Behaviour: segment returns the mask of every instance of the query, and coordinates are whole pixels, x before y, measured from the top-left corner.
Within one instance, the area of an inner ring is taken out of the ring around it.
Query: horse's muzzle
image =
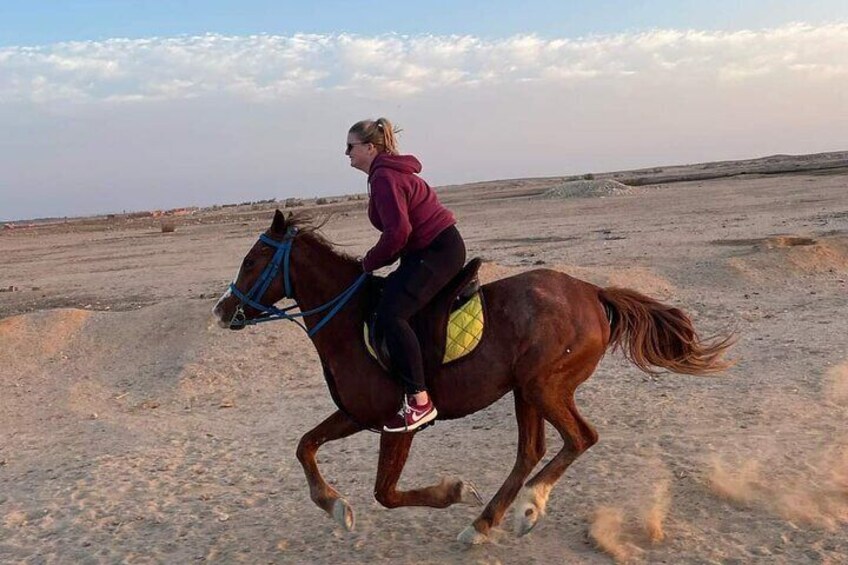
[[[243,309],[243,305],[239,304],[232,316],[227,318],[225,304],[227,300],[232,297],[231,293],[228,289],[221,297],[213,308],[212,312],[217,320],[218,327],[225,329],[239,330],[245,328],[245,315]]]

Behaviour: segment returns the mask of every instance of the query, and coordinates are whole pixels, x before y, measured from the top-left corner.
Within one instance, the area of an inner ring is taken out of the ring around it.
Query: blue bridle
[[[285,293],[285,298],[293,298],[290,277],[290,255],[297,228],[293,226],[286,231],[283,241],[277,241],[263,234],[259,236],[259,241],[276,249],[274,255],[250,290],[245,294],[237,289],[234,282],[230,284],[229,291],[241,301],[230,323],[230,328],[238,328],[263,322],[283,319],[295,322],[311,337],[315,334],[340,311],[365,281],[368,275],[364,273],[349,287],[333,299],[319,307],[304,312],[288,313],[299,306],[296,304],[280,309],[272,305],[264,305],[259,302],[282,268]],[[330,310],[310,331],[297,319],[323,312]],[[244,312],[244,305],[250,306],[260,312],[260,317],[248,320]]]

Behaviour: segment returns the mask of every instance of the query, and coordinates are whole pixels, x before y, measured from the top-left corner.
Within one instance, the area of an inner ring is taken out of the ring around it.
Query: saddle
[[[461,358],[473,351],[482,338],[484,323],[484,303],[478,276],[478,271],[483,261],[479,258],[474,258],[426,305],[411,319],[410,324],[421,343],[425,374],[432,375],[441,366]],[[370,314],[363,327],[364,341],[369,352],[387,371],[391,371],[391,360],[383,338],[375,335],[374,326],[375,314]],[[372,310],[377,304],[385,278],[373,277],[372,286]],[[375,343],[375,336],[380,342]]]

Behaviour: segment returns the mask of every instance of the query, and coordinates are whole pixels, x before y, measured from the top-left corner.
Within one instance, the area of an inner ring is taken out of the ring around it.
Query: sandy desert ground
[[[229,333],[214,325],[209,311],[254,239],[270,222],[274,204],[206,209],[172,219],[177,230],[162,234],[159,218],[114,216],[49,222],[0,230],[0,557],[0,562],[55,563],[605,563],[612,561],[670,563],[848,563],[848,153],[649,169],[596,176],[633,185],[625,190],[563,190],[565,178],[495,181],[441,189],[442,199],[454,209],[471,254],[484,257],[484,281],[539,267],[555,268],[597,284],[632,287],[688,311],[703,334],[737,331],[736,366],[721,377],[646,376],[618,355],[607,355],[596,374],[578,390],[578,406],[600,432],[600,442],[576,461],[553,491],[545,518],[529,536],[515,538],[510,515],[488,544],[466,549],[455,538],[477,515],[477,507],[385,510],[372,497],[379,437],[367,432],[323,447],[318,460],[327,479],[348,497],[358,516],[354,532],[345,532],[312,504],[294,450],[299,437],[333,410],[313,347],[300,329],[283,321]],[[472,480],[488,500],[511,469],[517,444],[512,402],[508,397],[465,420],[440,423],[418,435],[402,487],[424,486],[447,474]],[[377,237],[366,219],[363,200],[343,199],[311,210],[335,215],[323,232],[351,253],[362,253]],[[550,428],[548,458],[562,443]]]

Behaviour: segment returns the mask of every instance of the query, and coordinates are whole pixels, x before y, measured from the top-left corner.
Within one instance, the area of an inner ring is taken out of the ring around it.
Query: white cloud
[[[347,128],[360,118],[387,116],[404,128],[400,147],[422,157],[426,179],[437,185],[484,179],[558,175],[782,153],[844,150],[848,116],[848,24],[811,25],[795,24],[767,30],[727,32],[668,30],[569,39],[520,36],[491,40],[471,36],[385,35],[204,36],[71,42],[45,46],[0,48],[0,202],[0,219],[254,200],[259,198],[335,194],[364,190],[364,177],[351,170],[343,154]]]
[[[0,101],[69,101],[187,99],[210,94],[231,93],[249,99],[278,99],[325,89],[354,90],[371,87],[370,96],[397,98],[448,88],[532,81],[567,82],[638,75],[683,83],[696,76],[720,81],[738,81],[765,75],[823,74],[832,77],[848,74],[848,24],[812,25],[793,24],[759,31],[714,32],[690,30],[665,30],[574,39],[544,39],[531,35],[489,40],[468,36],[413,36],[387,35],[368,37],[343,34],[334,35],[254,36],[238,37],[215,35],[170,38],[124,39],[62,43],[35,47],[9,47],[0,49]]]

